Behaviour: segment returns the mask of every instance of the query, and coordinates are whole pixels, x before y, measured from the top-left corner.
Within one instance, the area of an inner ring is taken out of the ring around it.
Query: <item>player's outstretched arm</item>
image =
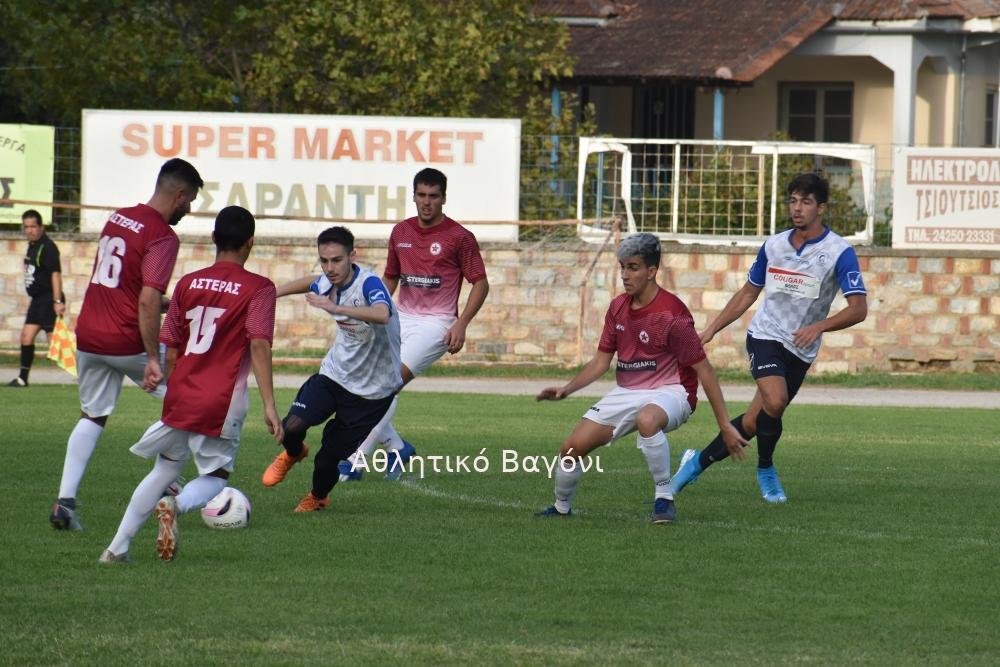
[[[745,313],[758,297],[763,288],[747,281],[741,289],[736,292],[723,309],[700,335],[702,345],[709,343],[717,333],[725,328]]]
[[[316,276],[305,276],[285,283],[277,287],[277,297],[306,293],[310,291],[310,287]]]
[[[251,357],[251,366],[256,380],[263,404],[265,422],[269,432],[273,435],[276,442],[280,444],[283,438],[283,431],[281,421],[276,411],[273,388],[272,353],[270,343],[264,338],[251,339],[250,347]]]
[[[484,303],[489,292],[489,282],[485,277],[473,284],[464,308],[461,314],[445,335],[444,341],[450,354],[454,354],[460,351],[464,345],[467,327],[479,311]]]
[[[613,357],[613,353],[598,351],[590,361],[579,371],[575,377],[562,387],[554,386],[543,389],[536,397],[536,401],[549,400],[560,400],[600,378],[609,369]]]
[[[726,447],[732,457],[738,460],[745,458],[743,448],[749,445],[730,422],[730,418],[716,373],[707,358],[706,358],[692,366],[696,373],[712,408]]]

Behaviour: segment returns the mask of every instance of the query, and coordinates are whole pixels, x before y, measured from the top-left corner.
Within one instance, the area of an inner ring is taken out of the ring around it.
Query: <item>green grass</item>
[[[128,388],[93,458],[80,495],[84,533],[55,533],[46,518],[61,472],[65,441],[78,413],[74,386],[5,391],[0,417],[6,428],[0,509],[0,653],[3,664],[306,664],[359,663],[684,664],[863,663],[996,664],[1000,653],[995,614],[1000,588],[996,459],[1000,452],[997,417],[992,411],[793,406],[785,416],[785,435],[776,457],[790,503],[766,507],[757,494],[752,462],[719,464],[680,495],[678,524],[650,526],[651,481],[631,436],[599,452],[603,471],[584,475],[572,520],[535,520],[530,514],[551,502],[552,482],[543,474],[500,472],[503,449],[550,456],[589,404],[584,398],[540,405],[529,398],[405,393],[395,423],[423,454],[475,456],[484,447],[491,465],[487,474],[432,474],[395,485],[370,474],[362,483],[337,486],[328,512],[294,516],[290,510],[309,487],[310,463],[299,466],[278,488],[262,488],[258,477],[277,450],[264,435],[256,396],[233,482],[255,502],[252,526],[246,531],[211,531],[195,516],[182,516],[179,559],[163,564],[154,555],[155,524],[150,520],[132,545],[132,565],[98,566],[96,558],[112,537],[130,494],[151,464],[128,453],[127,447],[158,417],[159,403]],[[710,411],[705,406],[671,438],[674,462],[685,447],[701,447],[714,433]],[[281,390],[278,404],[288,406],[294,392]]]
[[[1000,391],[1000,375],[991,373],[962,373],[938,371],[931,371],[920,373],[897,373],[864,371],[855,373],[810,373],[808,384],[859,388],[864,387],[906,389],[933,389],[974,391]],[[580,366],[569,367],[552,364],[515,364],[495,363],[491,364],[458,362],[450,363],[446,362],[430,366],[423,375],[434,377],[486,377],[508,379],[539,378],[571,378],[580,370]],[[325,354],[325,350],[286,356],[281,353],[276,359],[276,372],[308,373],[313,371]],[[753,380],[745,369],[728,369],[720,368],[715,370],[723,382],[733,384],[752,384]],[[614,368],[605,373],[604,379],[614,380]]]
[[[867,371],[855,373],[809,373],[807,384],[858,388],[867,387],[901,389],[927,389],[977,391],[1000,391],[1000,375],[987,373],[932,372],[920,373],[879,373]],[[511,365],[437,364],[426,370],[425,375],[432,376],[519,378],[572,378],[581,367],[563,367],[548,365]],[[720,369],[715,370],[723,383],[752,385],[753,379],[745,369]],[[609,381],[615,379],[613,366],[603,377]]]

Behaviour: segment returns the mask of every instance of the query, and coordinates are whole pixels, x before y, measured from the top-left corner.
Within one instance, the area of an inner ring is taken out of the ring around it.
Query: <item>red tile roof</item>
[[[993,0],[847,0],[841,3],[843,7],[839,15],[841,20],[898,20],[928,18],[956,18],[964,20],[975,18],[1000,16],[1000,2]]]
[[[755,0],[536,0],[535,7],[537,14],[569,19],[570,50],[575,59],[574,78],[591,80],[684,79],[702,82],[748,84],[832,20],[894,20],[928,18],[970,18],[1000,16],[1000,0]]]

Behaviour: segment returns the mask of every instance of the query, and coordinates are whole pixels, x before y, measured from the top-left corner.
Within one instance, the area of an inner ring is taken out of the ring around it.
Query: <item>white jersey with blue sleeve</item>
[[[390,319],[385,325],[373,324],[341,315],[333,315],[337,325],[337,334],[334,343],[321,363],[320,373],[333,380],[352,393],[365,399],[381,399],[396,393],[403,386],[400,371],[400,326],[398,312],[383,282],[369,270],[353,265],[354,274],[350,284],[336,290],[324,274],[311,285],[311,291],[328,296],[340,305],[360,307],[383,303],[389,307]]]
[[[846,296],[865,295],[866,291],[856,253],[851,245],[827,227],[823,235],[807,242],[798,250],[791,243],[792,230],[769,237],[761,247],[755,262],[748,271],[748,281],[756,286],[764,288],[765,298],[752,319],[748,332],[754,338],[781,342],[785,348],[804,361],[811,363],[817,356],[821,343],[821,338],[806,348],[798,348],[793,341],[793,333],[800,328],[826,318],[838,289]]]

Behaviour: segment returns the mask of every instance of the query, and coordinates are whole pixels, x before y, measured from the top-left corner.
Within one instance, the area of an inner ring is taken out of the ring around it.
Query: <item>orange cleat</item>
[[[276,485],[283,481],[288,472],[295,464],[307,458],[309,450],[304,443],[301,454],[297,457],[291,457],[284,449],[279,453],[271,464],[267,467],[262,476],[262,482],[264,486],[271,487]]]
[[[310,491],[299,503],[293,511],[297,513],[304,512],[310,512],[324,510],[329,506],[329,498],[318,499]]]

